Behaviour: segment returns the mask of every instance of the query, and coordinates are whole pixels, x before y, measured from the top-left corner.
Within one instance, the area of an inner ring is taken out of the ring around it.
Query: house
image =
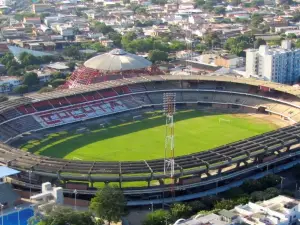
[[[24,17],[23,22],[24,23],[38,25],[42,24],[41,23],[41,21],[40,17]]]
[[[188,22],[192,24],[201,24],[205,23],[205,19],[200,15],[196,14],[192,15],[190,15],[188,19]]]
[[[227,68],[231,68],[229,69],[241,67],[244,65],[244,61],[242,57],[239,57],[235,55],[231,54],[219,54],[221,55],[217,55],[214,60],[215,65],[220,66]]]
[[[179,9],[178,8],[177,4],[165,4],[165,7],[164,12],[169,13],[175,12]]]
[[[45,12],[50,12],[54,11],[54,7],[50,4],[32,4],[32,10],[34,14],[37,14]]]

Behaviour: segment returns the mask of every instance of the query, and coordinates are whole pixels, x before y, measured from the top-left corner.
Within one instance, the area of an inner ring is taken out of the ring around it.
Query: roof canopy
[[[19,171],[9,168],[5,166],[0,166],[0,178],[1,178],[13,175],[20,173]]]
[[[84,66],[90,68],[102,71],[118,71],[135,70],[145,68],[151,66],[152,64],[151,62],[140,56],[133,54],[127,52],[121,49],[116,49],[104,54],[96,56],[88,60],[84,63]]]
[[[32,50],[24,48],[22,48],[15,46],[11,46],[9,45],[8,47],[10,51],[14,56],[15,57],[19,59],[20,55],[24,52],[25,52],[32,55],[36,57],[49,56],[53,56],[53,54],[45,52]]]

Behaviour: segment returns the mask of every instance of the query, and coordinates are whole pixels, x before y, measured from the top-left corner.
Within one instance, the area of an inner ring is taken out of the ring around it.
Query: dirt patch
[[[288,126],[294,124],[290,121],[288,121],[283,119],[278,116],[274,115],[261,114],[251,113],[246,114],[242,113],[244,114],[231,114],[235,117],[244,118],[250,117],[248,118],[254,118],[259,122],[266,122],[266,121],[273,124],[278,128],[280,128]]]

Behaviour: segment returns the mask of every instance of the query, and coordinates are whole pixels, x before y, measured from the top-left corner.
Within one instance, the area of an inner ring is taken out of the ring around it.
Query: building
[[[221,54],[217,56],[216,57],[214,61],[215,65],[220,66],[227,68],[235,68],[242,67],[244,63],[244,61],[242,57],[239,57],[235,55],[229,54]]]
[[[300,73],[300,49],[291,49],[291,41],[287,40],[284,40],[281,47],[270,48],[269,46],[265,45],[261,45],[258,50],[256,49],[250,49],[246,50],[246,75],[260,78],[266,80],[281,83],[291,84],[297,81],[299,77]]]
[[[10,92],[16,87],[22,84],[21,78],[20,77],[10,76],[1,76],[0,79],[0,93],[5,93]]]
[[[33,13],[37,14],[39,13],[48,12],[52,12],[54,8],[53,8],[51,4],[32,4],[32,9]]]
[[[14,3],[13,2],[12,0],[0,0],[0,6],[10,6]]]
[[[273,224],[282,225],[297,224],[300,217],[299,201],[289,197],[283,196],[278,196],[266,201],[254,203],[250,202],[248,204],[236,206],[232,212],[237,215],[235,222],[241,224],[246,224],[253,225],[257,224],[266,225]]]
[[[23,22],[24,23],[32,24],[36,25],[40,25],[41,24],[41,20],[40,17],[24,17]]]

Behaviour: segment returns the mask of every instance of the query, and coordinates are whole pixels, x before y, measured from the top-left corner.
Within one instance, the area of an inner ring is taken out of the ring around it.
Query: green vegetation
[[[280,184],[280,176],[276,175],[268,175],[258,180],[250,180],[246,181],[243,185],[239,187],[233,188],[216,196],[207,196],[195,201],[193,201],[186,203],[176,203],[171,206],[169,210],[156,210],[152,213],[148,214],[143,222],[143,225],[161,225],[173,223],[177,220],[181,218],[187,219],[192,216],[198,213],[202,215],[212,213],[216,213],[223,209],[229,210],[240,204],[245,204],[251,201],[253,202],[271,199],[283,193],[275,187]]]
[[[231,52],[229,53],[235,54],[239,56],[245,56],[245,52],[244,51],[246,48],[253,47],[254,36],[242,35],[240,35],[240,36],[227,39],[225,43],[224,48],[229,51]]]
[[[91,200],[90,208],[95,215],[96,215],[103,220],[107,221],[108,225],[112,222],[116,223],[120,221],[122,217],[126,215],[126,207],[127,203],[125,198],[121,189],[120,189],[116,186],[112,186],[106,185],[106,186],[97,192],[95,197]]]
[[[147,160],[163,157],[165,129],[165,120],[164,116],[151,113],[145,114],[146,118],[141,121],[132,122],[132,118],[128,118],[127,121],[112,121],[107,128],[100,128],[99,123],[89,127],[90,133],[78,134],[74,132],[66,132],[54,133],[42,140],[32,140],[20,147],[25,151],[48,156],[71,159],[77,158],[85,160],[111,160],[115,161],[122,160]],[[176,126],[175,132],[176,144],[175,152],[177,156],[188,154],[205,150],[273,130],[276,126],[265,121],[245,115],[213,114],[190,110],[186,111],[177,112],[175,116]],[[225,119],[220,121],[220,118]]]
[[[66,207],[62,206],[56,206],[53,208],[49,209],[49,211],[45,216],[41,216],[41,214],[37,214],[29,219],[28,221],[28,225],[37,225],[35,224],[42,225],[63,225],[67,224],[78,225],[97,225],[104,224],[103,221],[98,223],[94,222],[93,216],[91,212],[85,211],[75,211],[71,208]]]

